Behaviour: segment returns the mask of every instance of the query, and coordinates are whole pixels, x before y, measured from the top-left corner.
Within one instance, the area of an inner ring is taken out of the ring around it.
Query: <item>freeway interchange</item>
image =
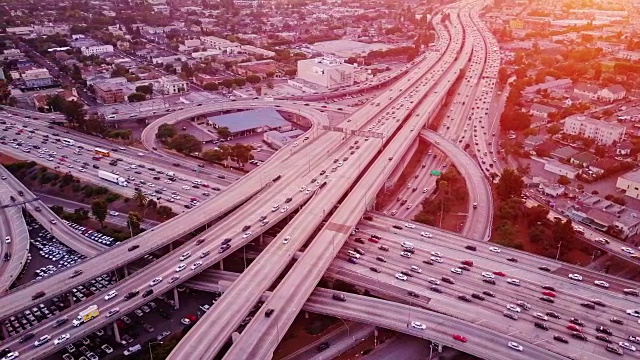
[[[376,194],[407,149],[442,106],[444,98],[470,61],[476,62],[471,79],[480,79],[480,85],[465,87],[464,104],[452,113],[445,137],[424,134],[444,146],[451,146],[451,137],[462,128],[463,136],[471,118],[478,141],[477,124],[489,134],[494,125],[486,123],[487,95],[494,90],[496,58],[485,55],[493,43],[484,39],[486,31],[476,16],[483,4],[471,0],[445,9],[449,19],[434,15],[434,27],[438,35],[437,52],[428,52],[413,62],[410,72],[342,122],[342,131],[322,131],[323,118],[316,120],[303,147],[278,152],[260,168],[235,181],[210,200],[124,243],[101,253],[72,268],[0,298],[0,314],[5,318],[52,296],[62,295],[84,282],[120,268],[155,250],[170,247],[170,253],[117,283],[111,290],[118,294],[108,300],[100,293],[58,315],[72,319],[89,304],[100,307],[101,316],[75,328],[71,322],[52,328],[53,318],[30,329],[39,336],[48,335],[53,339],[68,334],[71,342],[114,321],[104,313],[126,314],[152,298],[174,290],[177,285],[190,280],[253,240],[260,241],[262,233],[285,218],[289,221],[247,270],[236,278],[213,308],[201,318],[173,351],[170,359],[214,358],[248,312],[280,275],[284,276],[256,316],[225,354],[226,359],[268,359],[299,311],[307,309],[341,316],[421,336],[486,357],[482,344],[498,337],[505,345],[494,353],[498,359],[529,358],[606,358],[611,355],[594,340],[586,348],[576,339],[565,345],[540,335],[567,331],[565,318],[582,316],[590,327],[583,332],[595,337],[594,323],[613,328],[615,342],[626,341],[639,326],[625,311],[639,306],[638,298],[621,296],[620,290],[634,284],[605,277],[612,287],[608,290],[566,279],[568,269],[553,261],[512,254],[522,259],[517,264],[504,258],[511,250],[491,251],[488,244],[477,242],[478,251],[467,251],[455,236],[432,229],[394,231],[393,219],[380,217],[372,224],[359,225],[364,213],[372,208]],[[405,305],[348,294],[346,304],[334,306],[328,290],[314,288],[327,271],[370,286],[381,283],[405,301]],[[485,241],[492,211],[485,182],[475,182],[472,189],[485,208],[470,212],[469,223],[475,223],[471,238]],[[220,109],[221,103],[180,110],[165,116],[148,126],[141,137],[148,148],[154,148],[156,127]],[[534,312],[550,313],[559,307],[539,300],[542,285],[552,282],[562,308],[562,320],[547,319],[549,333],[533,328]],[[2,343],[26,358],[38,359],[58,350],[53,343],[37,347],[13,337]],[[413,239],[416,251],[414,264],[426,272],[403,280],[395,275],[398,270],[412,271],[397,246],[402,240]],[[519,301],[535,304],[530,312],[515,311],[526,321],[514,321],[503,316],[507,303]],[[379,242],[393,249],[393,257],[372,244],[354,242],[358,234],[382,234]],[[363,248],[365,253],[358,264],[350,264],[342,250],[344,245]],[[492,290],[496,298],[468,302],[450,298]],[[173,248],[170,244],[204,225],[208,228],[196,237]],[[520,287],[504,281],[492,286],[481,279],[503,280],[497,271],[519,280]],[[473,270],[454,272],[449,268],[471,257],[474,262]],[[298,103],[289,110],[315,118],[319,117]],[[588,310],[580,303],[592,301],[595,295],[606,304]],[[430,278],[438,281],[443,293],[426,291]],[[469,343],[454,342],[450,336],[453,331],[467,335]],[[507,347],[509,340],[524,346],[521,352]],[[426,308],[411,308],[416,294]],[[625,325],[609,323],[607,317],[624,318]],[[266,106],[258,101],[247,101],[239,107]],[[455,278],[455,284],[440,284],[443,276]],[[305,248],[286,274],[285,269],[301,249]],[[433,256],[443,259],[443,263],[427,264]],[[597,274],[583,272],[589,281],[595,281]],[[427,325],[424,330],[411,324],[414,320]],[[355,131],[369,131],[370,137],[357,136]],[[419,234],[418,230],[434,234],[433,238]],[[384,262],[376,260],[379,255],[390,258]],[[538,269],[542,262],[549,272]],[[357,225],[363,228],[351,236]],[[477,142],[477,152],[485,152]],[[266,309],[272,309],[270,317],[265,315]]]

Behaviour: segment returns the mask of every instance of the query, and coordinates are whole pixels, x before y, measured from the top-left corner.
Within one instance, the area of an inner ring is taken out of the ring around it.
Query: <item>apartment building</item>
[[[164,94],[168,95],[175,94],[179,94],[184,93],[189,91],[189,87],[188,82],[179,78],[175,76],[165,77],[159,80],[160,81]]]
[[[355,66],[347,64],[336,58],[323,57],[319,58],[298,61],[297,66],[298,77],[304,80],[321,86],[327,89],[336,89],[342,87],[350,86],[354,84],[354,76]]]
[[[49,86],[53,84],[54,80],[47,69],[43,68],[34,68],[21,72],[21,77],[24,81],[27,88],[31,88]]]
[[[94,46],[82,47],[81,50],[82,54],[86,56],[111,52],[115,51],[112,45],[98,45]]]
[[[107,82],[101,82],[93,85],[95,90],[95,94],[98,101],[105,104],[121,103],[125,101],[124,89],[123,85]]]
[[[597,143],[601,145],[610,145],[616,142],[620,142],[626,130],[625,126],[620,125],[597,120],[583,115],[573,115],[564,119],[564,132],[570,134],[579,135],[596,140]]]

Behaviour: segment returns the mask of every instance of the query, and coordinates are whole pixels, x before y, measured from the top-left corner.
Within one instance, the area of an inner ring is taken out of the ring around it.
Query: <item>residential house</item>
[[[570,146],[566,146],[557,149],[551,152],[551,155],[556,158],[560,160],[567,160],[580,152]]]
[[[544,164],[544,170],[548,171],[561,176],[565,176],[570,179],[575,179],[579,171],[571,166],[559,162],[555,160],[551,160]]]
[[[601,145],[610,145],[616,142],[620,142],[626,131],[626,127],[615,123],[610,123],[598,120],[582,115],[573,115],[564,119],[564,132],[570,134],[579,135],[596,140],[597,143]]]
[[[526,151],[531,151],[533,150],[538,146],[545,142],[545,136],[541,135],[531,135],[533,136],[528,136],[524,141],[524,147]]]
[[[52,93],[39,93],[34,95],[31,99],[35,108],[39,110],[45,111],[49,111],[51,110],[47,102],[50,96],[56,94],[62,96],[65,100],[70,101],[78,101],[79,97],[75,88],[68,90],[59,89]]]
[[[623,156],[630,155],[632,148],[633,150],[633,146],[630,142],[626,141],[625,141],[618,143],[616,146],[616,155],[621,155]]]
[[[592,161],[587,168],[591,173],[591,174],[596,175],[598,176],[603,174],[614,165],[615,165],[619,162],[617,160],[605,159],[600,159],[598,160]]]
[[[550,114],[557,111],[557,109],[553,107],[541,104],[533,104],[530,109],[529,113],[532,115],[541,117],[546,118],[548,119]]]
[[[583,83],[578,83],[574,88],[574,95],[578,95],[592,100],[597,100],[599,95],[600,88],[596,85]]]
[[[616,84],[600,90],[598,94],[600,99],[604,101],[611,102],[618,100],[624,99],[626,96],[626,92],[625,88],[620,85]]]
[[[598,158],[595,155],[590,152],[586,151],[579,153],[571,157],[570,162],[571,164],[582,167],[587,167]]]

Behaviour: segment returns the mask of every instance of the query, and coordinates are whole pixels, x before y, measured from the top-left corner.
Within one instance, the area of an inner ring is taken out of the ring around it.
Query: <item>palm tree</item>
[[[144,206],[148,200],[146,195],[141,191],[135,191],[133,198],[133,200],[137,202],[139,206],[140,207]]]

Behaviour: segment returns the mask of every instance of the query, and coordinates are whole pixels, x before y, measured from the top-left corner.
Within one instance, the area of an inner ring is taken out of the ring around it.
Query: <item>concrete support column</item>
[[[124,273],[125,277],[128,277],[129,276],[127,266],[125,265],[123,269],[124,269]]]
[[[221,271],[224,271],[223,264],[223,259],[221,259],[219,263],[219,267]]]
[[[113,322],[113,327],[114,337],[117,343],[121,343],[121,340],[118,327],[117,326],[116,322]]]
[[[173,293],[175,305],[174,308],[177,310],[179,307],[179,298],[177,288],[178,287],[174,287],[173,289]]]
[[[73,294],[72,293],[68,293],[67,295],[69,299],[70,303],[71,306],[75,305],[74,304]]]
[[[304,314],[305,319],[308,319],[309,318],[309,314],[308,311],[305,311]]]
[[[173,243],[170,243],[169,246],[169,251],[173,251]]]

